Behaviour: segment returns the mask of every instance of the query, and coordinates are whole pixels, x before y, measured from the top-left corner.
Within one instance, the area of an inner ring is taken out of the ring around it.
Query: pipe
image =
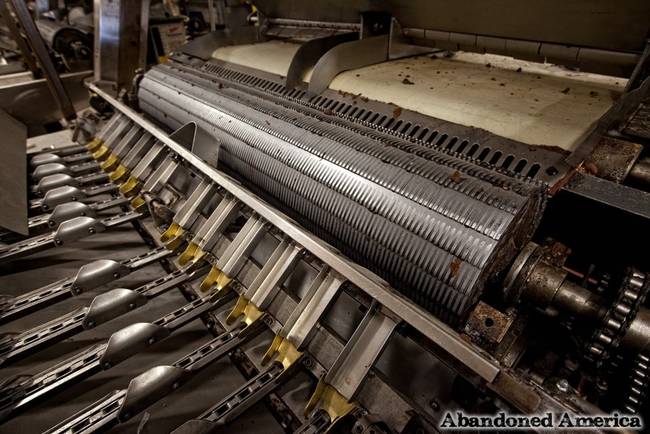
[[[601,321],[608,311],[606,299],[566,279],[568,273],[563,269],[540,260],[531,270],[524,284],[522,296],[542,308],[553,307],[561,311],[596,321]],[[642,307],[632,321],[621,342],[625,347],[638,351],[643,351],[650,348],[650,311]]]

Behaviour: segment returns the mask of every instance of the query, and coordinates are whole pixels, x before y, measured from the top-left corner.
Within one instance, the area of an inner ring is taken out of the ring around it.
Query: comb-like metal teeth
[[[450,322],[463,315],[476,299],[496,257],[503,255],[502,248],[515,227],[526,220],[522,217],[540,197],[539,188],[422,145],[383,137],[377,132],[362,134],[318,118],[317,111],[304,108],[297,109],[240,92],[235,100],[221,94],[237,90],[209,91],[188,81],[154,69],[141,83],[139,92],[141,108],[161,121],[182,123],[191,119],[221,140],[220,161],[233,172],[280,202],[314,234],[335,245],[356,261],[378,273],[423,306]]]

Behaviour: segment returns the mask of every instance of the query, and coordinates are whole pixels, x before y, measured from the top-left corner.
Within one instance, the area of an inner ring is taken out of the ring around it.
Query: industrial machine
[[[243,369],[247,379],[174,428],[174,433],[220,432],[263,401],[286,432],[420,433],[444,431],[444,420],[459,408],[467,414],[580,415],[625,414],[647,420],[650,365],[650,266],[647,252],[650,230],[649,90],[650,86],[649,3],[594,1],[589,15],[571,0],[534,6],[508,0],[488,9],[477,2],[320,1],[306,2],[255,0],[253,6],[225,2],[226,26],[193,40],[134,80],[128,104],[101,84],[88,84],[95,108],[76,131],[77,145],[28,155],[30,217],[25,233],[4,232],[0,261],[6,265],[39,252],[74,247],[80,240],[130,224],[152,243],[149,251],[120,261],[108,257],[86,264],[67,278],[2,301],[0,320],[6,324],[72,297],[94,294],[90,304],[0,341],[0,364],[7,365],[77,334],[146,308],[151,300],[180,286],[188,304],[153,321],[136,322],[111,334],[108,340],[82,349],[40,372],[27,372],[2,386],[0,416],[7,421],[39,401],[55,400],[65,390],[154,347],[198,317],[214,336],[171,364],[154,365],[50,429],[48,433],[91,433],[115,428],[140,415],[156,401],[173,396],[209,366],[226,359]],[[126,275],[161,262],[168,272],[134,288],[114,288]],[[307,396],[298,393],[294,378],[306,377]]]

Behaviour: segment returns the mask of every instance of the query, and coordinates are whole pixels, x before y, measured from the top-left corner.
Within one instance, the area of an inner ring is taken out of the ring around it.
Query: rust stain
[[[550,188],[548,192],[550,196],[554,195],[570,182],[570,181],[573,176],[577,171],[581,170],[582,162],[577,169],[572,169]]]
[[[585,164],[584,162],[583,168],[584,172],[590,174],[594,175],[598,173],[598,167],[592,162],[586,162]]]
[[[452,278],[453,277],[459,276],[458,275],[460,271],[460,267],[462,262],[462,260],[458,258],[454,258],[451,262],[449,266]]]

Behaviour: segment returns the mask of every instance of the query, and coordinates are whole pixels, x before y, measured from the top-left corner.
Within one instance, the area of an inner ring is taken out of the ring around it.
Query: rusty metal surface
[[[626,178],[634,164],[643,150],[643,146],[639,144],[608,137],[603,137],[587,161],[585,167],[600,177],[615,182],[620,183]]]
[[[629,119],[622,132],[627,135],[638,137],[646,139],[650,139],[650,99],[648,99],[643,102],[635,113]]]
[[[465,328],[465,332],[473,338],[481,342],[485,342],[489,344],[497,344],[501,342],[510,328],[514,320],[512,316],[503,313],[483,302],[479,302],[470,315]]]

